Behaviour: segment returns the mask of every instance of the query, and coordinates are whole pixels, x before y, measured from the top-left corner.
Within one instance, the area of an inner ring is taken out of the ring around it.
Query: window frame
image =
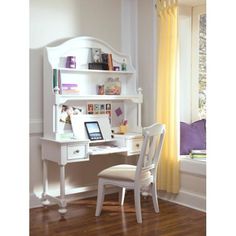
[[[191,52],[192,58],[192,85],[191,92],[192,96],[191,103],[192,108],[191,111],[191,118],[192,122],[193,122],[200,119],[199,114],[199,89],[195,89],[200,87],[199,86],[199,23],[200,15],[205,14],[206,14],[206,6],[204,5],[200,5],[202,6],[197,6],[192,8],[192,54]]]

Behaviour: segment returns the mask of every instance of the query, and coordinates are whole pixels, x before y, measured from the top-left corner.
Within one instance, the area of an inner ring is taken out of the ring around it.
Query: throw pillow
[[[184,122],[180,122],[180,155],[188,155],[191,151],[192,150],[205,150],[206,148],[206,121],[207,120],[203,119],[190,124],[188,124]]]

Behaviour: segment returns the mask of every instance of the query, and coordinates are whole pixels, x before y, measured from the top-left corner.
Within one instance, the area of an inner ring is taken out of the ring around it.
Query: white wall
[[[143,126],[147,126],[152,124],[155,120],[156,108],[156,71],[157,67],[156,58],[156,49],[157,51],[156,42],[156,21],[155,0],[145,0],[147,1],[138,0],[138,62],[139,86],[143,89],[144,101],[142,108]]]
[[[192,88],[191,75],[192,77],[191,70],[191,65],[192,67],[191,60],[192,60],[191,53],[191,36],[192,24],[192,20],[191,16],[192,8],[188,6],[181,6],[179,9],[179,46],[180,44],[179,53],[179,66],[180,66],[179,70],[180,88],[180,120],[189,123],[191,123],[191,107],[192,97],[191,92]]]
[[[139,85],[143,89],[144,99],[142,114],[143,120],[143,126],[147,126],[155,122],[156,112],[156,91],[157,61],[156,56],[158,52],[158,48],[156,43],[158,39],[158,19],[154,5],[155,5],[155,0],[150,0],[144,1],[138,0],[138,40],[137,38],[138,46],[138,63]],[[191,56],[191,33],[192,21],[191,16],[192,6],[181,6],[179,9],[179,46],[180,44],[179,53],[179,57],[180,99],[180,121],[191,122]]]
[[[60,43],[66,39],[80,35],[84,35],[93,36],[102,39],[110,44],[116,49],[124,52],[130,54],[134,65],[137,71],[138,81],[137,87],[142,87],[144,95],[143,113],[143,126],[148,125],[154,122],[155,106],[155,49],[155,17],[154,0],[140,1],[142,0],[100,0],[96,1],[92,0],[68,0],[60,1],[32,0],[30,3],[30,126],[31,130],[30,143],[30,190],[32,199],[36,201],[35,194],[38,195],[42,192],[42,170],[40,141],[39,139],[42,135],[42,74],[43,48],[48,45],[52,46]],[[122,160],[118,158],[115,162],[107,159],[107,157],[99,157],[97,161],[93,161],[83,165],[78,165],[75,167],[67,167],[68,172],[78,171],[77,174],[70,174],[68,184],[73,183],[72,185],[92,185],[97,182],[96,174],[99,170]],[[58,185],[58,170],[53,163],[50,167],[50,187],[54,191]],[[95,173],[90,176],[85,178],[86,172]],[[31,205],[38,205],[35,201]],[[83,180],[78,183],[77,179]]]
[[[155,122],[156,112],[156,84],[157,60],[156,56],[158,51],[158,48],[156,43],[158,39],[158,19],[154,5],[155,5],[155,0],[150,0],[144,1],[138,0],[138,37],[137,41],[138,45],[138,64],[139,86],[143,88],[144,100],[142,114],[143,122],[143,126],[147,126]],[[180,99],[180,121],[191,122],[191,56],[191,30],[192,24],[191,13],[192,9],[191,6],[181,6],[179,9],[179,46],[180,44],[179,53],[179,57]]]
[[[81,35],[86,35],[99,38],[107,42],[116,49],[130,54],[131,56],[139,78],[138,87],[143,88],[144,99],[144,103],[142,107],[143,126],[151,125],[155,120],[156,75],[156,51],[157,25],[156,12],[154,6],[155,0],[65,0],[58,1],[54,0],[49,1],[43,0],[30,0],[30,7],[30,116],[30,181],[31,207],[39,205],[40,201],[36,196],[40,195],[42,191],[42,168],[40,142],[40,138],[42,135],[42,84],[43,70],[42,66],[43,58],[43,48],[48,45],[55,45],[69,38]],[[96,174],[102,169],[114,164],[120,163],[124,160],[118,156],[114,158],[104,157],[93,157],[91,161],[78,164],[68,165],[66,169],[66,182],[69,187],[76,186],[95,186],[97,179]],[[186,58],[181,62],[182,86],[188,86],[189,66],[189,46],[186,32],[189,32],[191,25],[188,17],[189,9],[186,8],[181,10],[180,22],[184,27],[180,33],[182,36],[181,57]],[[50,164],[49,185],[53,192],[57,189],[58,185],[59,171],[55,164]],[[187,189],[194,174],[187,173],[181,175],[181,181],[187,187],[181,186],[183,189]],[[183,109],[187,109],[188,104],[186,99],[182,99]],[[183,205],[186,199],[181,199]],[[202,188],[198,184],[197,189]]]
[[[148,125],[155,121],[156,107],[156,86],[157,56],[158,50],[157,46],[158,42],[158,18],[155,11],[154,4],[155,1],[146,1],[138,0],[138,69],[140,86],[143,88],[144,100],[142,116],[143,114],[143,126]],[[160,191],[159,196],[164,199],[204,211],[206,210],[206,167],[205,163],[199,163],[187,159],[180,162],[180,192],[176,195]],[[180,62],[179,79],[180,77],[180,115],[181,121],[191,122],[191,24],[191,6],[181,6],[179,9],[179,39],[180,46],[179,50]]]
[[[121,1],[113,0],[101,0],[97,1],[89,0],[60,0],[62,1],[52,0],[48,1],[44,0],[31,0],[30,3],[30,98],[34,97],[35,99],[30,99],[30,115],[31,119],[37,119],[42,118],[42,56],[43,48],[48,45],[53,45],[57,44],[65,39],[81,35],[93,36],[101,39],[112,45],[115,49],[120,50],[121,48]]]
[[[31,207],[36,206],[40,203],[36,195],[40,196],[42,189],[42,166],[41,157],[40,138],[42,135],[42,110],[43,92],[42,88],[43,70],[43,47],[50,45],[56,45],[69,38],[84,35],[96,37],[106,41],[116,49],[121,51],[121,1],[115,0],[63,0],[59,1],[53,0],[48,1],[44,0],[31,0],[30,3],[30,94],[30,193]],[[88,186],[96,184],[97,180],[96,173],[110,165],[118,163],[123,159],[119,157],[112,158],[104,157],[93,158],[90,162],[80,164],[68,165],[66,169],[66,181],[69,186]],[[57,189],[59,174],[57,166],[54,164],[49,165],[49,172],[50,187],[53,192]]]

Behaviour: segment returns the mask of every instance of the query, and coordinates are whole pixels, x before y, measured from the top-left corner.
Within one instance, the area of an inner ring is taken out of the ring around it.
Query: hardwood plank
[[[30,210],[30,236],[55,236],[76,236],[80,235],[93,236],[106,236],[131,235],[139,236],[143,235],[174,236],[202,236],[206,235],[206,213],[166,201],[159,200],[160,213],[156,214],[153,207],[151,197],[142,198],[142,211],[143,223],[139,225],[136,221],[133,194],[132,190],[126,194],[125,203],[123,207],[119,206],[118,201],[118,194],[106,195],[101,216],[95,218],[96,198],[93,198],[78,200],[68,203],[68,213],[66,214],[64,219],[61,219],[57,209],[59,208],[55,205],[45,208],[36,208]]]

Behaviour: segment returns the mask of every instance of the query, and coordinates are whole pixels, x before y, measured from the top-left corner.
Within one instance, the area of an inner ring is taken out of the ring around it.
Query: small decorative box
[[[70,68],[75,69],[76,67],[76,57],[74,56],[68,56],[67,59],[66,64],[66,68]]]

